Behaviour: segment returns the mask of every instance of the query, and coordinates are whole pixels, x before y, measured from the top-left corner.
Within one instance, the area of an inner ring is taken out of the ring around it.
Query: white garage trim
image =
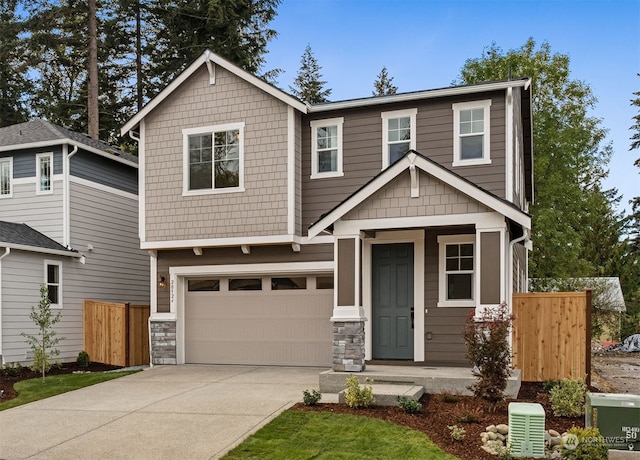
[[[214,275],[218,276],[253,275],[299,274],[328,273],[334,273],[334,261],[324,261],[322,262],[303,262],[225,265],[183,266],[169,268],[170,282],[170,313],[177,318],[176,327],[176,350],[177,364],[185,364],[185,278],[191,276]]]

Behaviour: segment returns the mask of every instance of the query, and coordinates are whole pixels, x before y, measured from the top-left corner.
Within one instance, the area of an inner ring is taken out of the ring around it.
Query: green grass
[[[0,411],[39,400],[88,386],[103,382],[135,373],[136,371],[121,371],[119,372],[108,372],[88,373],[66,374],[47,376],[44,382],[39,378],[21,381],[15,384],[15,390],[19,393],[19,397],[0,403]]]
[[[441,450],[422,433],[384,421],[361,416],[323,412],[310,412],[290,410],[283,413],[231,451],[223,460],[248,459],[373,459],[392,459],[456,460]]]

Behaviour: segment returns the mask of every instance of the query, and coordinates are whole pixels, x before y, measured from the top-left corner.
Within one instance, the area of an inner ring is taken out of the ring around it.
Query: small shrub
[[[85,351],[84,350],[80,352],[79,353],[75,362],[81,367],[85,368],[89,366],[90,362],[90,358],[89,354]]]
[[[574,417],[578,417],[585,414],[585,397],[587,389],[586,385],[583,380],[575,379],[569,379],[565,378],[550,391],[550,401],[555,416]]]
[[[310,406],[314,406],[318,404],[318,403],[321,399],[321,394],[318,390],[314,389],[310,390],[305,389],[303,392],[303,401],[304,405]]]
[[[563,436],[563,443],[561,451],[563,460],[607,460],[608,456],[608,447],[597,428],[583,428],[573,427],[569,430],[567,435]]]
[[[345,401],[348,406],[353,408],[368,407],[375,403],[372,386],[373,382],[371,379],[365,379],[365,383],[361,388],[357,377],[352,375],[346,379]]]
[[[542,385],[542,389],[544,393],[550,393],[552,389],[559,385],[560,381],[558,380],[545,380]]]
[[[474,423],[478,422],[482,419],[483,415],[482,410],[478,407],[470,407],[464,404],[459,407],[457,418],[457,421],[461,423]]]
[[[514,318],[508,311],[507,305],[503,302],[499,307],[485,309],[481,317],[477,319],[473,317],[473,311],[469,314],[464,330],[464,340],[466,347],[466,356],[473,366],[473,374],[477,379],[476,383],[469,387],[476,397],[486,399],[494,409],[496,404],[504,399],[504,394],[511,371],[511,356],[509,344],[510,329]]]
[[[459,392],[452,393],[454,392],[448,391],[442,391],[439,396],[439,398],[442,402],[449,403],[455,403],[461,400],[461,396]]]
[[[18,377],[22,374],[23,370],[23,366],[19,363],[15,362],[17,363],[7,363],[2,369],[2,374],[8,377]]]
[[[402,407],[405,412],[409,414],[415,414],[421,411],[422,405],[421,403],[405,396],[398,396],[397,401],[400,407]]]
[[[498,459],[503,460],[509,460],[513,458],[511,454],[511,450],[510,447],[506,446],[495,445],[494,447],[493,445],[493,450],[498,458]]]
[[[466,435],[466,430],[463,428],[456,425],[451,425],[453,426],[447,426],[448,430],[449,428],[451,438],[456,441],[462,441],[465,439]]]

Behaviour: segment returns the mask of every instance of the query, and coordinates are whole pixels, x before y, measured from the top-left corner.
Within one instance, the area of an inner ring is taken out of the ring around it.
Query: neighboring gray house
[[[140,244],[151,253],[151,334],[153,363],[216,363],[333,366],[335,370],[362,371],[366,360],[398,360],[435,365],[466,365],[462,329],[468,315],[510,299],[513,291],[527,291],[527,260],[531,223],[528,208],[532,195],[531,80],[521,79],[309,105],[268,84],[213,53],[205,52],[120,130],[139,138]]]
[[[149,255],[140,248],[138,233],[137,158],[103,143],[41,119],[0,129],[0,355],[3,363],[31,361],[31,353],[21,332],[36,333],[35,326],[29,317],[31,308],[40,301],[39,287],[43,283],[48,286],[52,308],[61,313],[61,321],[55,326],[58,334],[66,339],[59,344],[61,361],[72,361],[83,348],[83,299],[145,303],[149,303]]]

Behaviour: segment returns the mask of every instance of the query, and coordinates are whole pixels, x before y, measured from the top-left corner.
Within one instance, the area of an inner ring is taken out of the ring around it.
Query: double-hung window
[[[36,154],[36,193],[41,194],[52,193],[53,189],[52,187],[53,165],[53,154],[51,153]]]
[[[491,100],[479,101],[452,104],[454,115],[454,151],[453,166],[487,164],[491,162],[490,157],[490,112]]]
[[[408,109],[381,113],[382,123],[383,142],[382,153],[382,168],[384,169],[395,162],[410,150],[416,150],[416,121],[417,109]]]
[[[344,119],[342,117],[331,119],[311,121],[312,155],[311,178],[336,177],[343,175],[342,156],[342,128]]]
[[[475,274],[475,235],[448,235],[438,237],[440,266],[440,285],[439,306],[474,306]]]
[[[58,308],[62,308],[62,266],[61,262],[55,261],[45,260],[45,284],[47,288],[48,298],[51,304],[51,307]]]
[[[184,167],[184,195],[192,195],[239,191],[243,191],[243,140],[244,122],[210,127],[185,129],[183,131]]]
[[[0,158],[0,198],[8,197],[12,197],[12,184],[13,164],[13,160],[11,156],[7,158]]]

